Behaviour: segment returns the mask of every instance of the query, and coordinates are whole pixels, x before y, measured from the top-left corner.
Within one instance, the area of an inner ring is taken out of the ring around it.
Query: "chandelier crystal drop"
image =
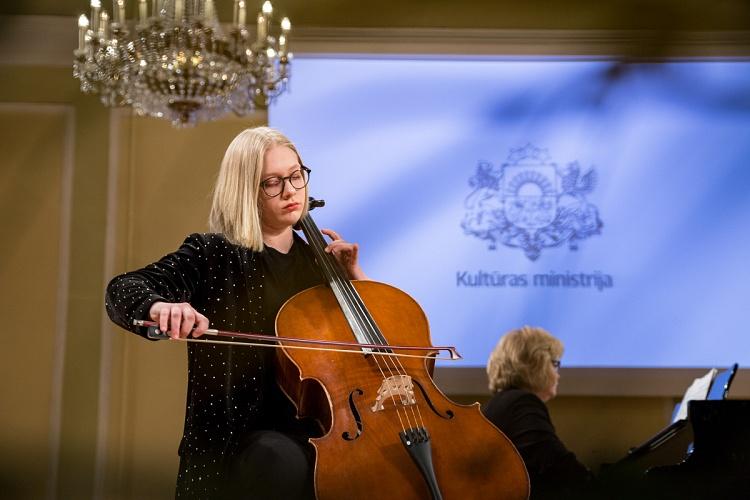
[[[138,0],[138,20],[126,21],[126,0],[113,0],[112,17],[101,8],[100,0],[91,0],[91,20],[82,14],[78,21],[79,34],[78,47],[74,52],[73,75],[80,80],[81,90],[85,93],[97,93],[105,106],[131,106],[137,114],[167,119],[179,127],[215,119],[231,112],[242,116],[256,109],[264,109],[287,88],[291,55],[287,48],[291,24],[288,18],[282,19],[276,37],[271,32],[272,4],[267,0],[258,14],[252,35],[248,28],[245,0],[234,0],[233,23],[225,34],[219,22],[213,0]]]

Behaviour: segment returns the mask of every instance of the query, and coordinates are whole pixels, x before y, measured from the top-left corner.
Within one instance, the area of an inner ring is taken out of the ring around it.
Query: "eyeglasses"
[[[557,370],[559,370],[561,366],[561,360],[557,359],[552,359],[551,362],[553,367]]]
[[[267,178],[260,183],[262,189],[267,196],[272,197],[279,196],[284,190],[286,180],[295,189],[302,189],[308,184],[311,169],[301,165],[301,168],[293,172],[288,176],[284,177],[276,176]]]

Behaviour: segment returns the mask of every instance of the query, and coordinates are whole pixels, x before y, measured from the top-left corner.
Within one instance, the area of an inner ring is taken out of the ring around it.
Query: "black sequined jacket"
[[[139,270],[123,274],[112,279],[107,289],[105,303],[110,319],[122,327],[144,337],[145,329],[132,326],[133,319],[146,319],[151,305],[156,301],[187,302],[210,319],[212,328],[246,332],[259,332],[262,325],[267,324],[263,309],[263,274],[257,253],[229,242],[220,234],[191,234],[178,250]],[[190,343],[188,347],[188,385],[184,434],[179,448],[180,455],[211,454],[225,455],[236,451],[242,436],[254,430],[265,429],[293,432],[298,431],[292,407],[275,384],[271,349]]]

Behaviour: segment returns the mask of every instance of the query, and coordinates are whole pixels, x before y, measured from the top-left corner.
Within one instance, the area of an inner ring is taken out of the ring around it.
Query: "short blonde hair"
[[[521,328],[510,331],[502,337],[489,357],[487,368],[489,383],[489,389],[494,393],[511,387],[515,387],[533,392],[539,392],[549,387],[553,381],[552,361],[560,359],[564,350],[562,342],[543,329],[536,327],[525,326]]]
[[[221,233],[232,243],[247,247],[254,251],[261,251],[263,247],[263,239],[259,201],[261,179],[265,155],[268,150],[277,146],[287,147],[295,153],[300,164],[302,163],[299,153],[293,143],[279,131],[268,127],[258,127],[247,129],[238,134],[230,144],[225,153],[214,189],[212,205],[209,217],[209,231]],[[305,191],[305,204],[302,217],[306,215],[308,207],[306,186]]]

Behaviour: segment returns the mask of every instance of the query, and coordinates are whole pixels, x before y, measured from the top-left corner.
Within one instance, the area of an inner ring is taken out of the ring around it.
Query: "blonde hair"
[[[261,251],[263,247],[263,240],[259,200],[261,179],[265,155],[268,150],[277,146],[287,147],[293,151],[302,166],[302,162],[296,147],[287,137],[277,130],[267,127],[257,127],[244,130],[235,137],[226,150],[215,185],[212,204],[209,216],[209,231],[222,233],[230,242],[247,247],[254,251]],[[305,192],[305,204],[302,217],[307,214],[307,186]]]
[[[521,328],[510,331],[502,337],[489,357],[487,368],[489,383],[489,389],[494,393],[511,387],[515,387],[533,392],[539,392],[549,387],[553,381],[552,361],[560,359],[564,350],[562,342],[543,329],[536,327],[525,326]]]

